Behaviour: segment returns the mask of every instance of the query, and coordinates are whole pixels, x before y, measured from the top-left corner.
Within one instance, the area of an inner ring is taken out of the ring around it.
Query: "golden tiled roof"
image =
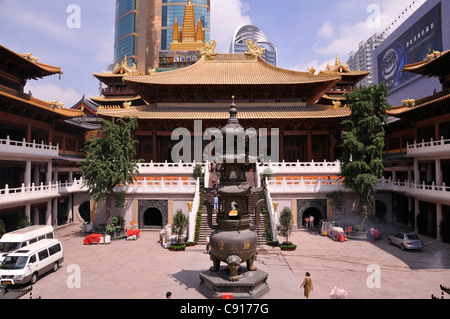
[[[245,54],[218,54],[214,60],[208,59],[204,56],[196,63],[190,66],[180,69],[171,71],[156,73],[152,76],[124,76],[123,81],[128,84],[134,84],[179,85],[263,85],[321,83],[334,82],[340,81],[341,77],[337,75],[311,75],[307,72],[292,71],[276,67],[266,62],[260,56],[258,59],[248,60]]]
[[[104,109],[99,108],[97,114],[101,116],[114,117],[138,117],[139,119],[158,120],[170,120],[179,119],[194,120],[199,119],[206,120],[211,119],[225,120],[229,118],[229,103],[173,103],[159,103],[161,104],[131,107],[128,109]],[[238,119],[298,119],[315,118],[319,119],[336,118],[343,118],[350,115],[350,110],[346,108],[338,108],[322,105],[290,102],[284,103],[267,103],[263,104],[243,103],[239,103],[238,108],[239,111],[237,115]]]
[[[37,57],[32,57],[32,53],[22,54],[13,51],[1,45],[0,46],[0,56],[9,56],[14,59],[18,62],[27,67],[31,70],[28,77],[31,78],[35,78],[47,76],[55,74],[62,74],[60,67],[50,65],[38,62],[39,58]]]
[[[433,53],[429,55],[422,61],[405,65],[403,71],[406,72],[417,73],[421,74],[421,71],[426,67],[439,61],[445,57],[448,58],[450,57],[450,50],[445,51],[441,53],[441,52],[434,51]]]
[[[53,104],[51,103],[40,100],[22,93],[20,97],[18,94],[13,94],[10,92],[6,92],[4,88],[0,92],[0,98],[3,98],[13,102],[14,103],[24,103],[27,105],[52,113],[57,114],[63,117],[73,118],[76,117],[84,116],[83,110],[78,109],[70,109],[62,107],[62,104],[58,104],[56,100]]]
[[[388,115],[400,117],[408,112],[434,104],[450,100],[450,91],[446,90],[448,91],[439,92],[429,97],[414,101],[415,100],[404,100],[405,103],[403,105],[393,106],[391,110],[387,111]],[[413,102],[413,104],[407,105],[407,103],[410,103]]]

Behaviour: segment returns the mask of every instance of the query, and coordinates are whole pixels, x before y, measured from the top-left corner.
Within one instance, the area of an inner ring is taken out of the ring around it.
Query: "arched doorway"
[[[378,200],[376,200],[375,205],[375,217],[380,220],[384,220],[386,215],[387,209],[386,205],[382,201]]]
[[[302,225],[305,226],[305,219],[310,217],[311,215],[314,219],[314,226],[318,226],[321,219],[322,219],[322,215],[320,211],[315,207],[309,207],[303,212],[302,219]]]
[[[168,200],[138,200],[138,223],[139,229],[160,229],[164,227],[168,224]]]
[[[90,201],[84,201],[79,207],[79,213],[80,217],[85,221],[83,222],[89,223],[90,221]]]
[[[157,229],[161,229],[163,226],[163,219],[162,214],[159,209],[153,207],[146,210],[143,215],[143,228]]]

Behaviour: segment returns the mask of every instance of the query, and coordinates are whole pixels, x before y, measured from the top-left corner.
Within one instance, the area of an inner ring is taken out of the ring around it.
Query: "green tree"
[[[284,207],[281,213],[280,212],[279,224],[277,227],[277,231],[286,239],[285,243],[289,243],[289,241],[288,240],[292,233],[293,223],[293,217],[291,209],[288,207]]]
[[[181,243],[181,239],[182,235],[188,224],[188,222],[187,218],[183,213],[181,209],[178,209],[173,219],[172,232],[176,234],[178,237],[178,243]]]
[[[132,132],[138,127],[137,118],[119,118],[115,123],[101,119],[101,125],[100,134],[92,139],[86,141],[85,146],[88,155],[82,165],[84,177],[84,185],[88,187],[92,199],[103,204],[106,200],[106,224],[110,224],[112,217],[111,209],[114,201],[117,207],[123,204],[125,198],[123,192],[115,192],[115,188],[122,183],[132,183],[134,174],[138,174],[138,161],[134,159],[136,152],[135,144],[138,142],[132,138]]]
[[[360,224],[363,229],[365,220],[368,214],[368,208],[374,197],[375,189],[380,179],[383,175],[384,167],[382,156],[382,151],[385,144],[385,128],[387,124],[385,113],[391,107],[386,101],[386,97],[388,92],[385,84],[377,85],[373,84],[367,87],[363,86],[353,92],[345,94],[349,108],[351,112],[350,117],[341,123],[347,128],[342,132],[343,143],[342,150],[343,148],[341,175],[344,179],[345,187],[355,192],[359,198],[359,206],[356,212],[360,217]]]

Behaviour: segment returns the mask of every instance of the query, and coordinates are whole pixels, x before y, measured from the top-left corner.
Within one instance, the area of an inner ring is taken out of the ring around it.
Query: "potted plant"
[[[289,237],[292,233],[293,223],[293,217],[291,209],[288,207],[284,207],[280,215],[279,221],[279,225],[277,227],[277,231],[287,240],[281,244],[279,246],[281,250],[289,250],[287,251],[295,250],[297,246],[291,242],[289,241]]]
[[[107,226],[105,232],[111,236],[111,238],[117,237],[115,238],[121,237],[123,229],[124,221],[125,220],[121,217],[113,217],[110,224],[108,225]]]
[[[182,236],[186,228],[187,228],[188,222],[187,218],[183,213],[181,209],[178,209],[173,219],[172,232],[173,233],[177,235],[177,242],[175,245],[171,245],[168,249],[177,251],[181,250],[184,250],[186,246],[182,241]]]

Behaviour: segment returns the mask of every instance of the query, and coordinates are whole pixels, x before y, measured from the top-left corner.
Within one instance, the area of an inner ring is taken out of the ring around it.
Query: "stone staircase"
[[[206,236],[210,234],[214,231],[208,226],[207,215],[207,211],[206,206],[203,206],[201,218],[201,223],[199,233],[198,245],[206,245]],[[255,231],[258,236],[258,244],[263,245],[267,244],[265,227],[264,226],[264,218],[261,212],[260,217],[259,226]],[[260,193],[254,193],[249,198],[249,206],[251,214],[251,224],[255,224],[255,210],[256,204],[260,198]],[[214,195],[205,193],[204,199],[208,201],[213,205],[214,201],[213,196]],[[254,185],[254,180],[253,173],[247,173],[247,179],[250,185]],[[215,224],[217,214],[213,213],[213,224]],[[211,175],[211,181],[214,177],[217,181],[217,176],[212,174]]]

